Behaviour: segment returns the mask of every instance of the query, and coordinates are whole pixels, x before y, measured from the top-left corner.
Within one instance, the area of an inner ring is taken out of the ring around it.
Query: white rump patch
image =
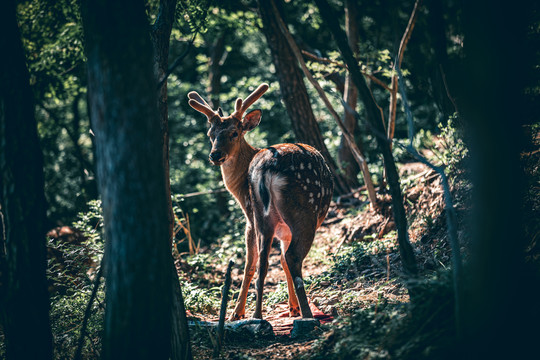
[[[265,178],[265,184],[271,195],[270,202],[280,202],[282,193],[281,194],[281,190],[287,185],[287,181],[286,177],[280,174],[268,172]],[[270,205],[264,214],[268,214],[272,205]]]

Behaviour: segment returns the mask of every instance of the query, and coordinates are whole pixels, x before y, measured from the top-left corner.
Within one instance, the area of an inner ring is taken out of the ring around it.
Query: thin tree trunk
[[[46,203],[44,192],[43,160],[38,138],[36,121],[34,115],[34,101],[29,82],[29,76],[19,29],[17,25],[15,1],[7,0],[0,4],[0,47],[4,53],[4,63],[0,71],[0,222],[0,285],[0,319],[4,333],[7,359],[52,359],[52,338],[49,320],[49,303],[46,280],[46,246],[45,241],[46,227]]]
[[[335,193],[340,194],[349,193],[351,189],[347,182],[338,170],[338,168],[325,145],[317,122],[313,113],[305,85],[302,77],[302,73],[297,64],[295,57],[286,40],[280,30],[270,0],[259,0],[258,5],[263,24],[263,31],[265,35],[272,54],[273,62],[276,68],[278,78],[280,85],[281,94],[291,121],[294,133],[297,140],[313,146],[321,152],[334,176],[335,186]]]
[[[360,170],[360,165],[355,161],[344,136],[342,134],[338,151],[338,158],[345,176],[354,187],[358,187],[357,175]],[[351,48],[353,53],[357,54],[359,50],[358,43],[358,37],[357,20],[358,12],[356,0],[347,0],[345,8],[345,26]],[[356,109],[358,93],[349,73],[345,79],[345,84],[343,100],[353,109]],[[355,115],[345,111],[344,122],[345,126],[352,135],[355,136],[357,121]],[[357,146],[362,153],[361,143],[357,142]]]
[[[171,359],[175,360],[190,359],[192,358],[189,332],[182,294],[177,271],[174,264],[174,260],[171,255],[170,259],[173,271],[171,273],[171,279],[173,302],[171,317]],[[161,0],[158,15],[156,20],[151,29],[152,44],[154,49],[154,59],[155,73],[157,81],[165,78],[168,71],[168,58],[170,46],[170,37],[175,17],[175,13],[177,0]],[[172,245],[174,238],[174,215],[172,203],[170,180],[169,151],[168,103],[167,82],[165,79],[158,90],[158,104],[163,154],[162,160],[164,169],[165,185],[167,193],[167,200],[168,214],[167,218],[169,233],[169,245]]]
[[[366,109],[366,117],[376,139],[379,149],[383,156],[383,159],[392,198],[392,206],[398,234],[398,239],[400,254],[405,272],[412,277],[417,274],[417,267],[413,250],[408,237],[407,221],[400,186],[398,173],[384,129],[384,121],[382,111],[377,105],[362,75],[359,67],[348,44],[346,35],[340,27],[335,12],[330,6],[326,0],[315,0],[321,16],[331,31],[343,57],[348,67],[354,82],[358,90]]]
[[[120,1],[111,3],[103,0],[83,1],[81,8],[84,28],[88,73],[88,85],[93,127],[96,139],[96,160],[99,190],[102,198],[106,241],[106,304],[102,355],[104,359],[169,359],[171,352],[171,327],[172,287],[168,200],[163,159],[163,138],[159,121],[157,87],[147,18],[143,1]]]

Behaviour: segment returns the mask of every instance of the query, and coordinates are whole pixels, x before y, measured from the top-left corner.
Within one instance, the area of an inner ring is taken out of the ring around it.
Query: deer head
[[[243,115],[248,108],[268,90],[269,86],[263,83],[251,94],[244,100],[238,98],[235,103],[235,111],[229,116],[225,117],[220,108],[215,112],[198,93],[193,91],[188,94],[189,101],[189,105],[196,110],[206,115],[210,126],[208,133],[212,146],[209,158],[214,165],[221,165],[231,158],[237,155],[239,147],[245,142],[244,135],[256,127],[260,122],[262,114],[260,109],[251,111],[244,116]]]

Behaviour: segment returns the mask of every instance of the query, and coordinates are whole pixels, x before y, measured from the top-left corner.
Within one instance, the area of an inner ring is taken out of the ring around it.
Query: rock
[[[228,339],[243,340],[251,340],[254,338],[270,338],[274,337],[274,334],[272,326],[267,320],[261,319],[247,319],[231,322],[226,322],[224,325],[225,335]],[[215,331],[217,330],[218,322],[208,321],[189,321],[188,325],[195,330],[202,328],[211,328]]]
[[[307,318],[305,319],[300,319],[294,320],[293,324],[293,328],[290,335],[292,339],[306,336],[310,334],[314,330],[320,326],[319,320],[311,318]]]
[[[274,337],[274,334],[272,326],[267,320],[261,319],[246,319],[226,324],[225,329],[228,336],[232,335],[244,338],[253,338],[254,335],[257,338],[269,338]]]

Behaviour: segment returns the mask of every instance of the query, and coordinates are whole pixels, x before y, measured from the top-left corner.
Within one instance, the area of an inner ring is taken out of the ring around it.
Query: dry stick
[[[230,259],[227,269],[225,277],[225,281],[224,286],[222,292],[222,299],[220,311],[220,314],[217,331],[217,347],[214,348],[214,357],[217,357],[220,353],[223,342],[224,329],[224,325],[229,297],[229,292],[231,284],[231,276],[232,266],[234,265],[234,261]]]
[[[410,38],[417,18],[419,6],[420,7],[423,0],[416,0],[416,1],[407,26],[400,42],[398,53],[394,62],[393,70],[400,69],[405,49]],[[388,137],[391,141],[394,136],[397,103],[398,83],[398,77],[396,73],[394,73],[391,80],[390,97],[389,114],[387,132]]]
[[[324,91],[321,87],[318,82],[309,71],[304,61],[300,50],[290,34],[277,9],[273,0],[271,0],[271,3],[281,30],[303,71],[305,75],[316,90],[340,128],[345,138],[353,156],[364,173],[364,165],[365,159],[355,142],[354,139],[331,104]],[[367,187],[368,191],[368,196],[372,208],[377,207],[377,198],[373,186]]]
[[[407,99],[400,68],[398,66],[398,73],[399,87],[404,106],[409,129],[409,144],[405,149],[423,163],[430,167],[440,175],[443,188],[446,216],[449,241],[452,251],[453,278],[454,296],[454,312],[458,341],[462,336],[462,311],[461,306],[462,298],[462,262],[459,242],[457,234],[457,223],[455,209],[453,205],[452,196],[447,176],[444,172],[443,167],[434,165],[425,158],[419,154],[413,145],[414,131],[414,126],[412,114]]]
[[[89,317],[91,313],[91,309],[97,293],[100,283],[104,261],[103,262],[104,256],[102,258],[99,269],[94,280],[94,286],[89,300],[86,307],[82,324],[81,331],[79,337],[78,344],[74,358],[74,360],[78,360],[81,359],[83,344],[84,346],[84,339],[86,335],[86,331]]]

